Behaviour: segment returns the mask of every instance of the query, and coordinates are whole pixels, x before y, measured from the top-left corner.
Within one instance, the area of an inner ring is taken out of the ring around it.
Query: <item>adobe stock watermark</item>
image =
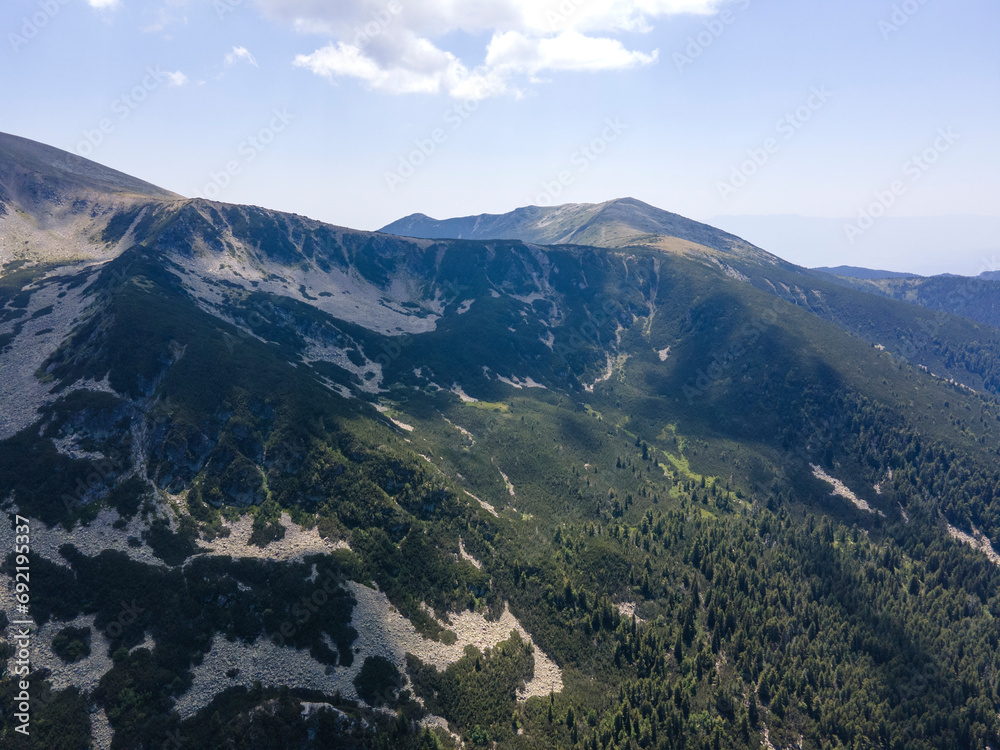
[[[596,310],[587,310],[587,319],[577,327],[568,330],[568,334],[561,330],[559,339],[553,342],[552,351],[560,360],[563,365],[568,365],[572,356],[588,348],[601,346],[601,328],[609,323],[619,321],[619,316],[622,311],[622,307],[616,299],[606,298],[600,308]]]
[[[66,512],[72,512],[84,505],[98,493],[104,490],[110,490],[118,478],[130,468],[130,455],[116,451],[99,460],[91,462],[92,470],[85,478],[79,478],[73,491],[63,493],[60,499]]]
[[[699,368],[694,375],[682,388],[682,393],[686,397],[688,405],[693,405],[696,398],[702,396],[716,383],[724,378],[736,362],[742,359],[769,327],[776,323],[781,312],[780,301],[775,301],[771,308],[756,318],[744,324],[728,347],[719,348],[711,354],[711,363],[705,368]]]
[[[781,149],[783,144],[792,139],[807,122],[826,105],[833,95],[825,86],[813,87],[804,103],[791,112],[785,114],[775,124],[776,136],[769,136],[757,147],[747,149],[747,158],[734,167],[728,181],[719,181],[716,186],[721,197],[726,201],[747,184],[751,178],[761,170]]]
[[[394,192],[416,173],[465,123],[478,109],[482,100],[491,95],[495,89],[493,85],[486,83],[477,88],[473,97],[452,105],[442,114],[443,126],[435,127],[426,137],[413,140],[414,148],[407,153],[398,155],[396,171],[384,172],[384,179],[390,192]]]
[[[120,602],[121,608],[116,618],[105,627],[103,632],[108,639],[112,641],[117,640],[124,632],[125,628],[134,623],[140,616],[146,612],[145,608],[137,605],[134,598],[130,604],[123,600]]]
[[[17,33],[9,32],[7,36],[8,40],[14,53],[18,52],[20,48],[26,45],[38,35],[60,11],[61,7],[67,4],[71,0],[40,0],[37,4],[37,10],[29,16],[22,16],[22,23]]]
[[[235,11],[246,3],[246,0],[213,0],[213,8],[219,20],[224,20],[226,16]]]
[[[584,172],[605,153],[611,144],[617,141],[629,126],[621,121],[619,117],[605,119],[604,127],[600,134],[573,151],[569,159],[569,165],[575,169],[562,169],[553,179],[545,180],[540,184],[542,191],[531,200],[532,205],[545,206],[552,205],[566,189],[573,185],[577,177]]]
[[[255,302],[243,318],[237,320],[235,333],[224,332],[222,341],[231,355],[237,346],[256,339],[251,330],[258,325],[263,325],[274,321],[276,313],[274,309]],[[387,336],[379,344],[377,349],[367,349],[360,343],[338,330],[338,334],[344,335],[346,339],[359,349],[365,357],[370,357],[373,363],[385,369],[389,368],[407,349],[414,341],[413,337],[405,336]],[[469,288],[446,279],[438,282],[434,289],[436,298],[443,303],[445,307],[455,306],[475,293]]]
[[[545,15],[550,31],[554,32],[565,29],[567,21],[583,6],[587,5],[590,0],[562,0],[556,8],[551,8],[547,9]]]
[[[875,192],[873,201],[863,208],[858,209],[858,218],[853,222],[842,225],[846,238],[852,245],[895,205],[896,201],[908,191],[909,187],[919,182],[928,171],[940,160],[941,156],[948,152],[960,138],[951,127],[939,129],[937,135],[932,144],[919,153],[914,155],[903,164],[902,171],[903,177],[909,179],[897,179],[884,189]]]
[[[374,9],[370,14],[370,20],[356,27],[351,38],[351,43],[359,49],[365,46],[384,32],[403,9],[402,4],[396,0],[390,0],[385,7],[376,11]]]
[[[331,596],[343,595],[344,591],[340,586],[338,579],[333,574],[328,574],[313,591],[311,595],[301,597],[299,601],[291,607],[290,613],[294,619],[286,620],[279,626],[278,630],[271,634],[270,640],[275,645],[281,647],[285,645],[288,640],[294,638],[298,632],[299,627],[303,626],[311,620],[329,600]]]
[[[181,734],[179,729],[173,729],[166,732],[165,738],[161,746],[161,750],[181,750],[189,740],[189,738]]]
[[[139,82],[128,91],[124,92],[112,101],[110,109],[113,117],[104,117],[92,128],[85,130],[82,138],[75,147],[75,151],[79,156],[88,157],[115,131],[119,124],[127,120],[133,112],[137,109],[165,82],[169,85],[180,85],[186,80],[181,72],[163,71],[157,67],[146,67],[145,74]]]
[[[675,52],[672,57],[676,67],[679,72],[691,65],[724,34],[725,30],[737,20],[737,13],[727,8],[719,12],[717,16],[704,21],[704,29],[697,34],[689,37],[683,52]],[[751,5],[751,0],[741,0],[737,11],[744,11]]]
[[[887,41],[893,34],[900,31],[921,8],[927,4],[928,0],[904,0],[904,2],[892,5],[892,11],[888,19],[881,19],[878,23],[878,27],[883,39]]]
[[[246,138],[238,146],[236,151],[238,158],[227,161],[223,168],[209,173],[209,181],[202,186],[200,194],[211,200],[216,200],[225,188],[273,142],[279,134],[286,130],[295,117],[286,110],[274,108],[268,124]]]

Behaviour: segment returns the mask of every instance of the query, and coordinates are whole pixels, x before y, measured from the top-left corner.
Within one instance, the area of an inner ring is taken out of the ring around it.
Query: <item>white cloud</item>
[[[328,45],[308,55],[298,55],[294,61],[294,65],[306,68],[319,75],[328,76],[346,76],[358,78],[376,87],[384,86],[388,73],[373,60],[363,54],[357,46],[341,43]]]
[[[653,63],[657,58],[657,50],[630,50],[614,36],[624,32],[647,32],[656,19],[681,13],[710,14],[728,0],[447,0],[339,0],[335,3],[318,0],[256,0],[265,14],[306,34],[324,34],[336,40],[310,54],[297,55],[293,64],[332,79],[344,77],[358,79],[371,89],[389,93],[443,93],[459,98],[478,98],[505,93],[519,94],[518,78],[526,75],[531,82],[547,71],[586,72],[620,70]],[[443,37],[456,32],[491,36],[482,63],[470,66],[438,45]]]
[[[178,87],[185,85],[188,81],[187,77],[183,72],[179,71],[172,72],[166,71],[165,74],[168,80],[168,85]]]
[[[119,6],[121,0],[87,0],[88,4],[93,8],[100,10],[110,10]]]
[[[486,57],[486,66],[534,75],[545,70],[560,71],[587,71],[620,70],[655,62],[658,54],[655,50],[649,54],[627,50],[620,41],[608,38],[589,37],[575,31],[567,31],[553,37],[533,38],[515,31],[494,35],[489,45]]]
[[[225,57],[225,66],[229,67],[239,62],[246,62],[257,67],[257,63],[254,57],[246,47],[240,46],[234,46],[231,52],[227,53]]]
[[[425,39],[411,38],[412,45],[400,62],[381,62],[368,55],[356,45],[341,42],[328,45],[308,55],[298,55],[293,64],[326,77],[351,77],[361,80],[372,90],[395,94],[411,93],[444,94],[467,100],[479,100],[506,90],[506,85],[496,76],[482,70],[470,72],[454,55],[440,50]]]
[[[604,31],[642,31],[650,29],[650,20],[680,13],[714,13],[727,0],[490,0],[364,0],[339,0],[335,3],[322,0],[257,0],[257,4],[272,18],[295,24],[303,30],[339,34],[381,18],[390,17],[389,25],[399,24],[431,39],[457,30],[472,33],[514,31],[537,35],[569,30],[585,32]]]

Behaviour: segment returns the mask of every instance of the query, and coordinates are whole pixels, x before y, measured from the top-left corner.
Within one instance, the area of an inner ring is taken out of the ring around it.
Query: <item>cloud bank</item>
[[[331,3],[320,0],[257,0],[257,5],[269,18],[289,25],[305,34],[320,34],[333,39],[326,45],[295,58],[294,65],[333,80],[345,78],[359,80],[372,90],[392,94],[417,93],[442,94],[465,99],[481,99],[502,94],[522,95],[524,83],[538,82],[546,73],[619,71],[651,64],[657,60],[658,50],[631,50],[618,36],[648,32],[655,20],[680,13],[707,14],[715,12],[725,0],[498,0],[489,3],[478,0],[347,0]],[[481,59],[470,65],[445,47],[460,33],[470,39],[487,38]]]

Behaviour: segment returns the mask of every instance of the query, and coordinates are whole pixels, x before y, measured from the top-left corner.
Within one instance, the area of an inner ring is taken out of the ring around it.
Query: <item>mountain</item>
[[[1000,281],[1000,271],[983,271],[979,276],[979,278],[995,281]]]
[[[890,276],[867,276],[851,273],[833,273],[834,277],[842,284],[861,290],[918,305],[927,309],[959,316],[1000,329],[1000,286],[999,279],[992,279],[989,272],[985,272],[978,277],[967,277],[947,274],[925,277],[900,275]],[[828,272],[823,269],[814,270]]]
[[[135,217],[148,213],[152,207],[179,200],[180,196],[70,153],[12,135],[0,133],[0,219],[3,223],[3,233],[0,239],[0,263],[28,259],[70,260],[86,258],[111,258],[118,250],[111,247],[98,249],[90,240],[104,231],[112,217],[120,217],[126,212]]]
[[[836,267],[816,267],[811,270],[844,277],[871,280],[881,279],[902,278],[909,278],[916,277],[916,274],[878,270],[864,268],[852,266],[838,266]]]
[[[474,216],[438,221],[417,214],[392,223],[383,230],[429,238],[461,235],[478,239],[501,237],[529,242],[577,243],[584,236],[591,245],[619,250],[638,247],[682,255],[828,320],[844,330],[948,380],[996,393],[1000,387],[1000,338],[995,330],[977,325],[997,326],[996,290],[988,283],[972,289],[964,277],[935,277],[927,284],[921,276],[888,281],[860,279],[794,266],[734,236],[628,198],[602,204],[570,204],[548,208],[525,207],[506,214]],[[872,293],[908,304],[887,304],[873,297]],[[927,294],[912,292],[921,287]]]
[[[55,162],[40,168],[29,156],[6,155],[1,239],[19,241],[0,269],[0,498],[12,522],[0,525],[1,547],[12,551],[29,536],[31,552],[4,555],[0,701],[13,706],[23,678],[30,682],[31,740],[23,741],[16,712],[0,713],[3,747],[220,748],[507,748],[758,747],[985,747],[1000,744],[995,611],[1000,604],[1000,409],[993,328],[839,284],[678,218],[650,233],[632,214],[662,215],[627,202],[602,216],[579,209],[561,237],[576,237],[575,221],[606,245],[549,244],[517,239],[415,238],[336,227],[288,213],[162,194],[86,165],[87,185]],[[31,664],[18,663],[16,619],[34,620]],[[86,196],[88,221],[70,222],[69,194]],[[62,220],[62,250],[42,224]],[[31,569],[29,589],[14,586],[23,566]],[[32,191],[39,179],[60,189]]]
[[[777,258],[735,236],[712,227],[654,207],[632,198],[624,198],[597,204],[566,204],[547,208],[535,206],[522,207],[506,214],[487,214],[443,220],[436,220],[421,214],[410,215],[383,227],[380,231],[398,235],[431,239],[454,238],[482,240],[489,239],[513,239],[542,244],[572,244],[605,247],[624,247],[642,239],[653,242],[669,238],[683,242],[668,242],[668,248],[680,252],[706,253],[710,251],[740,257],[752,257],[771,262],[778,262]]]

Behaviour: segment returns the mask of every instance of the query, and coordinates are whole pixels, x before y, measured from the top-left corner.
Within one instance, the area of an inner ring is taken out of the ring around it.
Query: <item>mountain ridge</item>
[[[655,207],[633,198],[621,198],[595,204],[577,203],[549,207],[525,206],[504,214],[484,214],[440,220],[430,218],[423,214],[412,214],[382,227],[380,231],[424,238],[439,239],[450,237],[468,239],[519,239],[540,244],[574,244],[604,247],[620,247],[661,236],[676,238],[703,247],[702,253],[713,251],[727,255],[750,256],[771,263],[782,262],[778,258],[736,236],[710,226]]]
[[[900,278],[919,278],[918,274],[871,269],[860,267],[843,265],[834,267],[822,266],[813,268],[810,270],[826,273],[833,275],[854,278],[873,280],[877,279]]]

